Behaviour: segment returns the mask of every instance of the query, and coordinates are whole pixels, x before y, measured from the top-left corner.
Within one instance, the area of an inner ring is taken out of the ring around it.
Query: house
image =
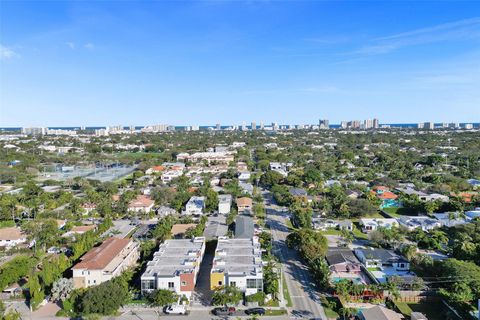
[[[475,208],[475,210],[473,210],[465,212],[465,214],[466,220],[470,222],[475,219],[480,217],[480,208]]]
[[[80,258],[81,261],[72,267],[74,288],[85,288],[105,282],[117,276],[130,267],[134,266],[139,257],[139,244],[129,239],[123,239],[112,237],[105,240],[101,245],[92,249]]]
[[[187,202],[185,211],[181,214],[187,215],[191,215],[198,216],[203,214],[203,211],[205,207],[205,197],[201,196],[192,196],[188,202]]]
[[[159,173],[164,171],[165,169],[165,167],[160,165],[156,166],[154,166],[150,168],[145,171],[145,174],[150,175],[155,173]]]
[[[361,218],[359,222],[362,228],[362,232],[367,233],[374,231],[381,227],[389,229],[393,227],[395,227],[399,225],[398,221],[396,219],[384,218]]]
[[[223,194],[225,195],[219,195],[218,198],[219,203],[218,206],[218,212],[221,214],[229,214],[231,209],[232,197],[232,196],[228,194]]]
[[[319,230],[326,231],[324,230],[335,228],[341,230],[353,231],[353,222],[350,220],[336,220],[321,218],[312,218],[312,222],[313,226],[314,229]]]
[[[63,229],[65,227],[67,220],[65,220],[57,219],[56,221],[58,229]]]
[[[162,182],[166,184],[167,183],[183,175],[183,171],[181,170],[169,170],[162,173],[161,178]]]
[[[290,195],[294,196],[292,197],[306,198],[308,195],[307,191],[305,189],[299,188],[290,188],[289,191]]]
[[[252,199],[247,197],[243,197],[241,198],[237,198],[236,202],[237,204],[238,212],[241,213],[248,211],[246,212],[251,212],[253,206]]]
[[[216,249],[210,276],[210,289],[213,290],[222,286],[235,286],[247,296],[251,295],[263,290],[263,270],[260,244],[257,237],[253,237],[249,239],[230,239],[226,237],[219,237]]]
[[[398,197],[397,195],[390,191],[388,187],[382,186],[374,186],[370,192],[371,194],[376,196],[378,199],[382,201],[381,208],[391,207],[395,207],[399,206],[399,202],[397,201]]]
[[[270,165],[270,170],[275,171],[281,174],[283,177],[287,177],[288,176],[288,172],[293,165],[293,163],[285,163],[275,162],[271,162]]]
[[[174,215],[178,212],[174,209],[166,206],[161,206],[156,209],[156,214],[160,216],[161,217],[163,217],[171,215]]]
[[[236,167],[238,172],[247,172],[248,170],[248,165],[244,162],[237,162]]]
[[[159,246],[158,251],[154,253],[153,259],[147,263],[146,269],[141,278],[141,291],[143,295],[147,295],[155,290],[162,289],[172,290],[179,295],[190,298],[194,290],[196,283],[198,274],[205,250],[205,237],[197,237],[193,239],[173,239],[167,240]]]
[[[252,217],[247,216],[243,215],[238,215],[235,221],[235,239],[250,239],[254,236],[255,226],[254,228],[254,223]]]
[[[243,181],[239,181],[239,186],[242,190],[244,194],[248,194],[252,195],[254,190],[254,188],[252,184],[251,183],[247,183]]]
[[[346,190],[345,195],[346,193],[346,196],[350,199],[357,199],[363,195],[359,192],[355,190]]]
[[[410,268],[410,263],[403,257],[397,254],[390,250],[374,248],[368,248],[366,249],[355,249],[355,254],[362,264],[367,268],[377,268],[381,269],[388,268],[392,268],[398,271],[408,271]]]
[[[94,211],[95,209],[96,211],[97,205],[95,203],[91,203],[87,202],[87,203],[82,204],[82,206],[81,206],[84,211],[84,215],[88,215]]]
[[[420,229],[423,231],[429,231],[442,226],[441,222],[436,219],[431,218],[427,216],[416,216],[412,217],[408,216],[402,216],[396,220],[403,226],[406,228],[410,231],[412,231],[416,229]]]
[[[459,225],[467,223],[466,219],[460,216],[461,215],[457,212],[453,212],[455,213],[437,213],[431,214],[440,222],[441,226],[449,227],[453,227]]]
[[[382,306],[376,306],[366,309],[361,309],[358,316],[360,320],[402,320],[404,319],[403,315],[391,310],[386,308]]]
[[[7,248],[7,249],[15,247],[20,244],[25,243],[27,242],[27,238],[26,234],[22,232],[20,228],[14,227],[9,227],[5,228],[0,228],[0,247]]]
[[[248,181],[250,179],[251,175],[251,173],[249,172],[241,172],[238,176],[238,180],[243,181]]]
[[[130,212],[139,212],[146,213],[150,212],[153,208],[155,203],[154,200],[150,199],[150,197],[143,195],[138,195],[136,198],[129,203],[128,210]]]
[[[328,264],[331,271],[337,273],[354,273],[359,274],[361,271],[361,264],[354,254],[352,250],[348,249],[340,248],[330,248],[326,256],[326,260]]]

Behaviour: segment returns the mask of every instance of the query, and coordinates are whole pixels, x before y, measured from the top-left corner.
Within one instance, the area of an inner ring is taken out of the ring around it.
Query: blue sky
[[[480,122],[480,1],[432,1],[219,1],[199,2],[177,1],[164,2],[126,1],[0,1],[0,126],[23,126],[138,125],[164,123],[179,125],[239,124],[244,122],[315,123],[322,117],[334,123],[344,120],[377,117],[383,122],[456,121]]]

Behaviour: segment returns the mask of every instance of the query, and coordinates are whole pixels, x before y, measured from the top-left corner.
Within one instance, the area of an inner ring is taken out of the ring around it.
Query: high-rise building
[[[424,128],[430,130],[434,130],[435,126],[434,122],[425,122],[424,124]]]
[[[417,129],[423,129],[424,127],[424,123],[418,123],[417,125]]]
[[[372,129],[373,127],[373,120],[371,119],[366,119],[368,120],[364,120],[364,129]]]
[[[380,128],[379,121],[379,119],[375,118],[373,120],[373,128],[377,129]]]
[[[272,122],[272,129],[275,131],[279,129],[278,123]]]
[[[347,121],[341,121],[340,127],[343,129],[346,129],[348,125]]]
[[[327,119],[322,119],[324,120],[319,120],[319,129],[329,129],[330,125],[329,127],[329,120]]]
[[[264,130],[264,124],[262,121],[260,124],[260,130]]]
[[[473,129],[473,124],[469,123],[468,123],[466,124],[465,125],[465,129],[469,130]]]
[[[255,122],[251,122],[251,130],[256,130],[257,127]]]
[[[220,123],[217,123],[216,126],[216,130],[221,130],[221,126]]]
[[[22,133],[28,135],[44,135],[46,134],[47,128],[43,127],[25,127],[27,128],[22,128]]]

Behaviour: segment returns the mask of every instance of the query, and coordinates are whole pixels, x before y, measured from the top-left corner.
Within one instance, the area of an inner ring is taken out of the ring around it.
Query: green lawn
[[[368,235],[362,232],[361,231],[359,226],[358,223],[354,223],[354,228],[353,233],[355,237],[356,238],[362,240],[368,240]]]
[[[438,301],[425,301],[423,302],[415,303],[395,302],[395,304],[401,313],[410,318],[411,312],[420,312],[426,315],[429,320],[441,320],[445,318],[444,310],[444,306]]]
[[[290,296],[286,282],[284,277],[281,279],[283,279],[282,283],[284,299],[287,301],[287,307],[292,307],[293,305],[292,300]]]
[[[287,314],[287,311],[283,309],[274,309],[276,310],[267,309],[265,315],[268,316],[279,316]]]
[[[336,229],[335,229],[330,228],[325,231],[319,231],[324,235],[341,235],[341,231]]]

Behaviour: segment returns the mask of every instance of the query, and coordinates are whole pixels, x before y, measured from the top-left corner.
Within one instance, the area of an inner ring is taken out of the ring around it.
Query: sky
[[[170,124],[175,125],[200,125],[256,123],[307,124],[326,118],[332,123],[354,119],[379,118],[381,123],[452,122],[480,122],[480,1],[205,1],[0,1],[0,127],[35,126],[77,126]]]

